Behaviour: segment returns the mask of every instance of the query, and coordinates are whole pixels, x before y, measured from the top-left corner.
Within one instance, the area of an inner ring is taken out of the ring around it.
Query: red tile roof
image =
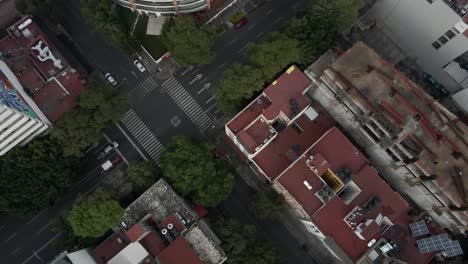
[[[152,230],[142,238],[139,242],[152,256],[157,257],[166,247],[162,241],[160,236],[159,235],[155,230]]]
[[[318,117],[312,121],[304,114],[298,118],[295,122],[303,131],[299,134],[296,129],[291,125],[286,128],[275,137],[272,142],[257,154],[253,159],[260,168],[261,168],[268,178],[273,179],[277,177],[316,141],[335,124],[334,120],[324,111],[316,105],[314,105],[314,109],[319,113]]]
[[[98,264],[105,264],[127,246],[129,243],[125,241],[124,237],[119,233],[114,233],[108,238],[98,246],[95,249],[92,253],[93,256],[95,260]]]
[[[291,108],[291,100],[295,100],[298,104],[297,110],[300,111],[304,109],[311,101],[303,95],[311,83],[311,80],[301,71],[295,66],[293,66],[284,73],[264,90],[264,94],[269,98],[272,103],[264,112],[264,115],[268,120],[274,120],[281,110],[288,118],[295,116]]]
[[[158,257],[159,263],[164,264],[201,264],[203,263],[195,252],[186,241],[183,237],[179,236],[165,249],[160,253]]]
[[[145,232],[139,223],[136,224],[128,230],[127,229],[126,234],[128,238],[131,242],[134,242],[138,240],[144,233]]]
[[[271,105],[269,99],[262,95],[257,98],[257,99],[253,101],[241,112],[228,123],[227,126],[232,132],[237,135],[241,131],[261,115],[264,109]]]

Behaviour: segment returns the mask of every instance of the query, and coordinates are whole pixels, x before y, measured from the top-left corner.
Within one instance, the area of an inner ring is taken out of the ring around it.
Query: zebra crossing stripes
[[[156,89],[158,86],[157,82],[152,78],[154,77],[148,77],[142,82],[137,86],[128,92],[128,96],[129,102],[131,105],[135,105],[138,101],[142,99]]]
[[[189,118],[202,132],[213,124],[213,120],[209,116],[203,109],[184,88],[176,79],[172,76],[161,85],[167,93]]]
[[[133,110],[129,110],[126,114],[121,120],[121,122],[126,128],[130,132],[140,145],[148,154],[152,160],[159,164],[159,158],[161,154],[164,149],[163,145],[161,144],[150,130],[144,123],[137,115]]]

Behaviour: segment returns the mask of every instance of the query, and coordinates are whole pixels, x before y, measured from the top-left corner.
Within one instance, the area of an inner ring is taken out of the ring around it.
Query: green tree
[[[207,64],[213,61],[215,55],[212,49],[216,39],[216,34],[209,30],[198,28],[191,16],[179,16],[166,22],[163,27],[161,35],[163,43],[180,64],[184,65],[199,64]]]
[[[108,230],[117,226],[121,221],[124,214],[124,210],[117,201],[111,198],[109,194],[101,190],[97,190],[95,194],[91,196],[79,199],[68,213],[67,220],[75,235],[81,237],[88,237],[95,238],[100,237],[105,234]]]
[[[101,137],[101,131],[119,119],[128,109],[128,105],[126,97],[123,93],[119,93],[107,86],[99,86],[95,84],[91,84],[80,96],[78,102],[79,108],[70,110],[63,115],[57,123],[52,133],[52,137],[55,138],[64,150],[64,155],[72,155],[79,156],[82,150],[87,147],[98,142]]]
[[[103,32],[109,36],[113,42],[123,49],[129,52],[138,51],[139,47],[138,42],[130,35],[124,19],[118,11],[118,6],[111,0],[82,0],[82,15],[90,20],[98,30]]]
[[[17,147],[9,151],[0,161],[0,198],[1,210],[14,213],[23,214],[35,212],[40,210],[49,206],[66,191],[73,181],[77,176],[79,160],[72,157],[64,157],[62,150],[55,140],[46,137],[35,140],[24,147]]]
[[[57,0],[15,0],[16,7],[21,13],[26,14],[30,14],[39,17],[43,19],[49,19],[56,23],[61,16],[61,6]]]
[[[298,61],[301,57],[301,51],[299,47],[299,43],[296,39],[290,38],[286,35],[278,32],[272,32],[265,40],[259,44],[251,44],[247,50],[248,57],[251,63],[263,71],[264,80],[271,81],[277,73],[281,72],[287,65]]]
[[[224,72],[223,78],[219,83],[214,94],[219,107],[226,112],[237,112],[247,100],[253,96],[255,92],[259,91],[262,89],[265,82],[261,70],[249,65],[235,64]]]
[[[279,259],[276,248],[270,243],[260,238],[254,226],[250,225],[245,225],[234,219],[223,220],[223,219],[215,223],[214,228],[217,234],[223,243],[223,248],[225,249],[228,256],[229,263],[234,264],[256,264],[260,263],[265,264],[270,264],[277,263]]]
[[[307,10],[291,21],[285,32],[290,37],[299,41],[299,47],[303,55],[298,62],[303,66],[307,66],[313,62],[325,52],[333,46],[336,40],[337,35],[339,31],[339,26],[338,21],[335,16],[331,15],[323,16],[315,15],[310,9]]]
[[[53,220],[52,225],[52,230],[57,233],[61,233],[60,238],[54,242],[61,248],[70,252],[94,246],[98,242],[97,238],[84,237],[80,237],[75,235],[72,228],[67,220],[68,215],[68,211],[61,214]]]
[[[259,192],[256,193],[251,203],[250,208],[253,214],[261,220],[265,220],[270,221],[275,220],[278,214],[278,211],[283,207],[284,203],[283,197],[273,190],[269,190],[266,194]]]
[[[340,31],[346,31],[350,29],[353,24],[358,18],[359,14],[358,11],[364,4],[364,0],[316,0],[312,5],[309,11],[312,15],[317,16],[325,17],[334,18],[339,27]]]
[[[146,161],[130,161],[128,168],[128,175],[130,179],[133,183],[138,191],[144,191],[150,187],[160,178],[161,174],[159,170],[152,162]]]
[[[232,190],[234,182],[234,177],[230,172],[230,168],[226,161],[215,159],[213,154],[214,146],[205,142],[181,136],[175,136],[167,146],[161,158],[161,165],[163,173],[170,184],[181,194],[190,197],[194,203],[210,207],[215,206],[227,198]]]

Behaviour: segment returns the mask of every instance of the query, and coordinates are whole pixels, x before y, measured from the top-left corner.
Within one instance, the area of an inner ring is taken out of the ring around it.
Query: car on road
[[[243,26],[248,23],[248,19],[245,17],[244,17],[238,21],[235,25],[235,28],[238,29],[242,27]]]
[[[138,69],[140,72],[145,72],[146,70],[146,69],[143,65],[139,60],[135,60],[134,63],[134,64]]]
[[[105,162],[101,164],[101,174],[102,174],[108,171],[113,167],[113,163],[109,160],[106,160]]]
[[[107,144],[109,145],[106,145],[102,152],[99,155],[99,159],[104,157],[112,151],[118,148],[119,147],[119,143],[115,141],[112,141],[114,142]]]
[[[109,83],[113,86],[114,86],[114,87],[118,85],[118,83],[114,77],[109,73],[106,73],[104,76]]]

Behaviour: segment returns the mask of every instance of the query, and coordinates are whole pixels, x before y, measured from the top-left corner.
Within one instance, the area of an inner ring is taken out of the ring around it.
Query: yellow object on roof
[[[286,72],[288,74],[290,74],[295,70],[295,66],[293,65],[294,66],[289,67]]]

